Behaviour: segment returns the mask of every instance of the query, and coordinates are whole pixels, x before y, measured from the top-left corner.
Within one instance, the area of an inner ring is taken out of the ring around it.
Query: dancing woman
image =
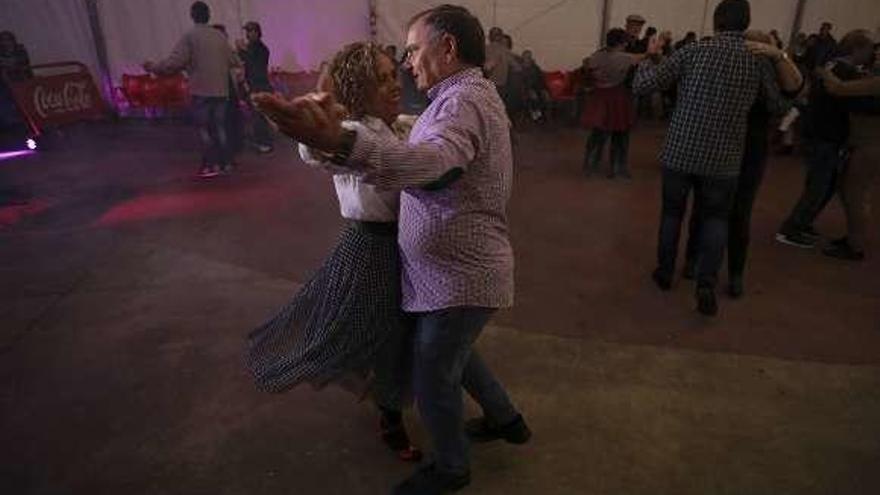
[[[337,245],[325,263],[277,315],[251,333],[247,340],[247,362],[259,387],[270,392],[281,392],[304,382],[320,388],[330,383],[343,384],[353,377],[369,380],[372,394],[381,414],[380,427],[383,440],[402,460],[420,460],[421,452],[411,445],[402,418],[405,391],[410,375],[410,324],[401,309],[400,260],[397,242],[397,223],[400,191],[380,188],[363,183],[359,177],[332,169],[329,157],[301,146],[300,151],[307,164],[326,168],[335,173],[334,181],[342,215],[348,222]],[[394,63],[376,44],[355,42],[337,53],[322,75],[319,90],[333,93],[346,110],[345,126],[351,129],[366,128],[376,133],[398,138],[409,132],[398,117],[401,92]]]

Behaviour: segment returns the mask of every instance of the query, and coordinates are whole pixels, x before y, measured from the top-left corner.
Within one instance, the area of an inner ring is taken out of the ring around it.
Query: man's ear
[[[458,58],[458,44],[456,38],[448,33],[444,33],[442,36],[440,41],[444,56],[447,63],[451,63]]]

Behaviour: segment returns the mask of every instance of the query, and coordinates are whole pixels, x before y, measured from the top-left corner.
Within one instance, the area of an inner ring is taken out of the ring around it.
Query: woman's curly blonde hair
[[[319,90],[331,92],[340,104],[344,105],[349,113],[348,118],[356,120],[362,119],[366,112],[366,104],[370,94],[375,91],[378,85],[377,62],[381,56],[386,56],[379,45],[371,42],[357,42],[348,45],[336,53],[324,70],[318,84]]]

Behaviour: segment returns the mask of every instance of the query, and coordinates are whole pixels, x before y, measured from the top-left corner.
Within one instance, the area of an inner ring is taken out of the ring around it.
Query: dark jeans
[[[227,109],[227,97],[211,97],[193,96],[194,117],[198,127],[203,146],[202,166],[212,165],[231,166],[231,154],[227,132],[228,107]]]
[[[253,141],[258,145],[269,146],[273,146],[273,135],[270,124],[264,115],[251,106],[252,112]],[[255,86],[251,85],[251,92],[273,92],[272,86]]]
[[[723,260],[724,247],[727,241],[728,227],[728,220],[737,184],[737,178],[715,178],[696,175],[663,168],[663,195],[658,247],[658,263],[659,275],[671,280],[674,275],[682,222],[687,208],[688,197],[693,188],[695,198],[692,214],[698,217],[700,225],[698,251],[699,255],[696,261],[696,272],[697,286],[714,288],[717,283],[718,272]]]
[[[273,144],[273,134],[269,123],[264,115],[259,112],[253,112],[253,139],[256,144],[271,147]]]
[[[593,129],[588,139],[586,147],[584,168],[588,172],[598,172],[604,151],[605,144],[609,136],[611,137],[611,164],[610,175],[620,174],[621,175],[629,175],[628,167],[627,163],[628,159],[629,131],[614,132],[597,129]]]
[[[243,151],[244,143],[244,118],[238,98],[230,98],[227,102],[227,113],[226,124],[228,147],[232,156]]]
[[[750,224],[754,203],[765,173],[767,160],[768,147],[766,141],[766,137],[762,136],[764,139],[762,143],[749,143],[746,148],[729,218],[727,250],[727,256],[728,272],[730,279],[741,278],[744,273],[750,239]],[[700,226],[698,215],[691,215],[686,256],[686,262],[689,267],[695,267],[699,252]]]
[[[416,328],[414,347],[414,391],[423,423],[432,438],[438,468],[451,473],[462,474],[469,471],[469,446],[464,430],[462,386],[482,408],[487,418],[499,424],[506,424],[515,419],[518,414],[502,385],[498,382],[476,351],[472,347],[495,309],[468,307],[456,307],[433,312],[416,314]]]
[[[835,143],[824,141],[815,141],[810,144],[807,157],[807,168],[805,185],[801,197],[780,229],[782,234],[793,234],[809,228],[834,195],[837,178],[840,168],[844,160],[842,147]]]

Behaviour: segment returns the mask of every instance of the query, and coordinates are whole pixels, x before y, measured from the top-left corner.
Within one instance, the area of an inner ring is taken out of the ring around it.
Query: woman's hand
[[[843,82],[829,70],[823,67],[818,67],[815,72],[822,80],[829,93],[836,94],[841,93],[843,88]]]
[[[767,57],[774,61],[782,60],[785,56],[784,52],[773,45],[761,42],[747,40],[745,43],[750,52],[755,55]]]
[[[252,100],[256,107],[277,125],[278,130],[295,140],[315,149],[330,153],[334,152],[340,147],[343,130],[341,124],[346,112],[344,108],[336,102],[332,95],[328,93],[312,93],[289,100],[279,95],[267,93],[258,93],[252,96]]]

